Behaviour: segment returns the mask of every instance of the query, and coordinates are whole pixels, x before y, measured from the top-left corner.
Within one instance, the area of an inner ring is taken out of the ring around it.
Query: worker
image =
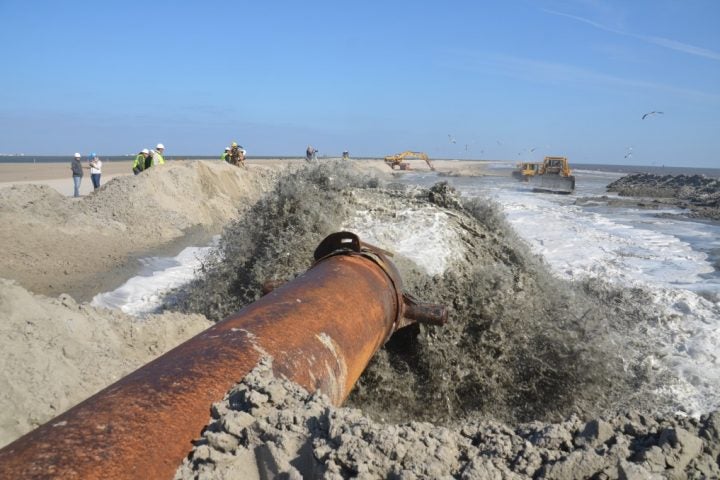
[[[93,185],[94,190],[98,190],[100,187],[102,168],[102,162],[100,158],[94,152],[89,155],[89,164],[91,176],[91,180]]]
[[[231,148],[229,156],[230,160],[229,164],[230,163],[236,166],[241,167],[239,166],[245,167],[244,160],[245,160],[242,147],[235,142],[233,142]]]
[[[221,155],[220,159],[226,162],[229,162],[229,157],[231,148],[230,147],[226,147],[223,154]]]
[[[317,159],[316,158],[317,151],[312,145],[308,145],[307,149],[306,150],[306,161],[310,162]]]
[[[346,150],[342,152],[342,159],[349,159],[349,151]]]
[[[84,174],[83,169],[81,162],[81,153],[75,153],[74,158],[71,163],[71,169],[73,178],[74,186],[74,197],[79,197],[80,195],[79,191],[82,179]]]
[[[142,149],[136,157],[133,163],[133,174],[137,175],[144,170],[147,163],[149,161],[150,153],[148,149]]]
[[[158,143],[155,149],[151,153],[151,166],[163,165],[165,163],[163,155],[165,147],[162,143]]]

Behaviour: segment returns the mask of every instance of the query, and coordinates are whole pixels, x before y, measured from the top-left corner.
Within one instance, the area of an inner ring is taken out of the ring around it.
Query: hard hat
[[[232,149],[230,147],[226,147],[225,150],[225,151],[229,151]]]
[[[146,149],[142,149],[141,152],[141,153],[145,154],[149,154],[149,150],[145,148]]]
[[[95,158],[97,156],[95,152],[93,152],[90,154],[90,158]]]
[[[239,145],[235,142],[233,142],[232,145],[232,147],[236,147]]]
[[[158,143],[156,147],[156,149],[165,149],[164,145],[162,143]]]
[[[74,156],[74,158],[81,158],[81,154],[79,153],[75,153]]]

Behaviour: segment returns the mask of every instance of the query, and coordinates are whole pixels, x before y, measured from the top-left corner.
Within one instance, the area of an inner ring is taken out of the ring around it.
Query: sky
[[[64,154],[95,152],[101,155],[129,154],[162,142],[168,155],[218,155],[235,140],[252,155],[302,155],[310,143],[323,155],[382,156],[406,150],[425,151],[433,158],[541,160],[544,155],[566,155],[572,163],[594,163],[720,167],[720,2],[714,0],[509,0],[501,2],[463,1],[240,1],[0,1],[0,153]]]

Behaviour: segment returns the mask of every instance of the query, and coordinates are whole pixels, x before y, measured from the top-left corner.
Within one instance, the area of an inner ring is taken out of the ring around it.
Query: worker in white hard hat
[[[158,143],[154,150],[151,153],[152,162],[151,163],[152,166],[161,165],[165,163],[163,156],[165,147],[162,143]]]
[[[81,153],[75,153],[72,161],[71,162],[71,167],[74,185],[74,197],[79,197],[80,195],[79,191],[82,178],[84,174],[83,171],[83,166],[81,162]]]
[[[137,175],[141,172],[146,169],[146,165],[150,160],[150,153],[148,149],[144,148],[139,152],[134,161],[132,169],[134,174]]]

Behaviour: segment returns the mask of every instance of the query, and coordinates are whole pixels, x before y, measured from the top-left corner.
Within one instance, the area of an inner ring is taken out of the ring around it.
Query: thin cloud
[[[583,17],[547,9],[540,9],[545,12],[554,15],[569,18],[592,26],[598,29],[612,33],[638,39],[664,48],[688,54],[720,61],[720,53],[700,47],[665,38],[638,34],[613,28]]]

